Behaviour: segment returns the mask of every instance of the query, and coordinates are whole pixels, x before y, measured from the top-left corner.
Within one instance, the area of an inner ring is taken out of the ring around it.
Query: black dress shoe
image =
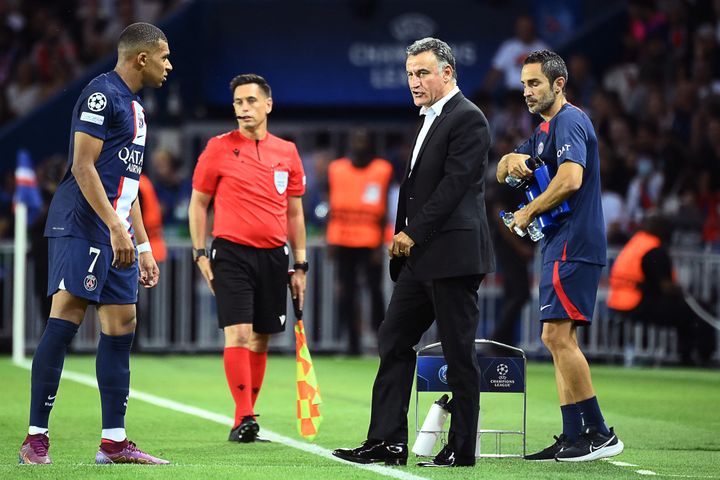
[[[466,466],[470,467],[475,465],[475,457],[466,458],[468,457],[457,457],[453,451],[446,445],[433,459],[432,461],[420,462],[416,464],[421,467],[461,467]]]
[[[387,465],[407,465],[408,449],[406,443],[394,443],[375,440],[367,440],[360,446],[353,449],[337,449],[332,452],[333,455],[344,460],[356,463],[367,464],[377,462],[383,462]]]

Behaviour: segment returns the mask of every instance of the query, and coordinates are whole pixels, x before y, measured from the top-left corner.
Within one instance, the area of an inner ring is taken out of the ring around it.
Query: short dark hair
[[[125,28],[120,35],[118,41],[118,53],[125,56],[129,54],[135,54],[145,49],[155,48],[158,41],[163,41],[167,43],[167,38],[161,29],[151,24],[143,22],[138,22],[130,25]]]
[[[271,89],[267,81],[261,76],[253,73],[245,74],[238,75],[232,79],[229,86],[232,95],[238,86],[248,84],[257,84],[262,90],[268,98],[272,97]]]
[[[406,52],[408,56],[413,56],[427,51],[431,51],[437,59],[440,70],[441,70],[447,65],[451,66],[453,73],[453,78],[457,81],[456,62],[451,47],[444,41],[431,37],[427,37],[416,41],[406,48]]]
[[[565,83],[567,86],[568,78],[568,71],[564,60],[555,52],[548,50],[541,50],[530,53],[524,62],[524,65],[537,63],[541,64],[541,71],[548,79],[552,85],[556,79],[561,77],[565,79]]]

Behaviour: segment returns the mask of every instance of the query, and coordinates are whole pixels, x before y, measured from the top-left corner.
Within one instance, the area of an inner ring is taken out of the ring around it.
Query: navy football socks
[[[117,336],[107,335],[101,332],[96,357],[96,376],[101,397],[102,419],[102,429],[124,428],[124,420],[129,392],[130,376],[129,361],[131,348],[135,333]]]
[[[78,330],[79,326],[69,321],[56,318],[49,318],[44,332],[41,338],[33,358],[31,381],[31,391],[30,426],[42,428],[48,428],[49,415],[56,398],[67,348]]]
[[[583,418],[584,428],[595,428],[600,433],[606,436],[610,434],[609,430],[606,425],[597,400],[596,395],[590,398],[577,403]]]
[[[563,433],[571,443],[577,440],[582,432],[582,418],[580,410],[577,404],[570,404],[566,405],[561,405],[561,410],[563,426]]]

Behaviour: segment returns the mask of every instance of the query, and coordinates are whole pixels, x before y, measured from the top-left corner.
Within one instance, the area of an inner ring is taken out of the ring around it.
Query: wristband
[[[136,246],[138,254],[149,252],[153,252],[149,241],[146,241]]]

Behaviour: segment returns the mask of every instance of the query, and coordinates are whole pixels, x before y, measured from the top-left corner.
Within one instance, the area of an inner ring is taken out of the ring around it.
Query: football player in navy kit
[[[96,464],[121,463],[163,464],[170,463],[143,452],[127,439],[124,422],[129,392],[129,357],[135,329],[138,282],[146,288],[155,287],[159,278],[159,270],[150,249],[137,200],[139,177],[142,170],[147,126],[143,108],[136,93],[144,87],[160,88],[172,69],[167,38],[161,30],[147,23],[135,23],[125,29],[118,39],[118,61],[114,70],[96,77],[85,87],[73,109],[69,150],[69,170],[56,191],[49,209],[45,232],[49,240],[49,274],[48,295],[53,296],[50,317],[33,359],[29,430],[19,454],[21,464],[50,464],[48,426],[50,412],[56,399],[66,350],[82,321],[89,303],[96,304],[101,330],[96,359],[96,374],[101,397],[102,425],[101,445],[96,455]]]
[[[539,461],[588,461],[617,455],[623,451],[623,443],[605,423],[595,393],[587,360],[578,346],[576,328],[591,323],[602,268],[606,262],[606,239],[601,200],[598,141],[591,121],[583,111],[569,103],[564,95],[568,74],[564,60],[555,53],[546,50],[531,53],[524,62],[521,75],[525,100],[530,112],[539,114],[544,120],[526,142],[500,160],[497,170],[497,180],[503,183],[508,174],[521,178],[531,177],[533,173],[524,162],[531,157],[539,157],[547,166],[552,180],[544,192],[514,214],[515,219],[508,227],[525,229],[540,213],[549,212],[566,200],[571,211],[557,219],[557,228],[543,232],[541,281],[539,286],[540,318],[543,323],[542,340],[552,354],[563,422],[563,431],[554,444],[524,458]]]

